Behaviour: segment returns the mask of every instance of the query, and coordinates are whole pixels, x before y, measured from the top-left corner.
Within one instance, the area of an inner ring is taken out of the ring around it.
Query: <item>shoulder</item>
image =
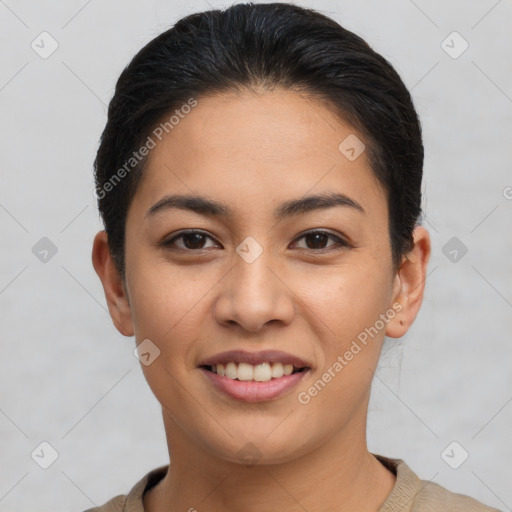
[[[83,512],[144,512],[143,497],[145,492],[159,482],[166,474],[169,466],[165,465],[152,470],[141,478],[126,495],[117,495],[101,506],[89,509]]]
[[[109,500],[109,501],[104,504],[98,507],[88,509],[83,512],[121,512],[125,507],[127,496],[125,495],[119,495]]]
[[[394,488],[377,512],[499,512],[499,510],[485,505],[473,498],[466,495],[455,493],[440,485],[430,481],[420,479],[402,459],[394,459],[375,454],[374,455],[382,464],[395,473],[396,479]]]
[[[438,484],[429,481],[421,480],[422,489],[418,493],[414,501],[412,512],[430,511],[434,511],[467,512],[500,512],[499,510],[485,505],[484,504],[469,496],[453,492]]]

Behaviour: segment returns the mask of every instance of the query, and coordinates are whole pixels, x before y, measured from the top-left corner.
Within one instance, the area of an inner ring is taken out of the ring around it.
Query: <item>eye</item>
[[[330,250],[334,247],[338,246],[338,248],[343,247],[348,247],[349,245],[346,241],[335,235],[331,233],[324,231],[320,230],[316,230],[305,233],[295,240],[299,240],[303,239],[306,240],[306,247],[302,247],[310,250],[320,251],[325,250]],[[335,243],[329,246],[325,246],[329,239],[335,240]]]
[[[175,236],[167,240],[165,240],[160,244],[165,247],[173,249],[175,248],[187,251],[200,251],[209,248],[204,246],[206,239],[214,240],[208,235],[202,231],[194,230],[188,230],[182,232]],[[175,243],[179,240],[182,240],[182,245]]]
[[[205,242],[209,239],[215,242],[213,238],[204,232],[197,230],[185,230],[167,240],[165,240],[160,244],[165,248],[182,250],[187,251],[201,251],[207,249]],[[349,244],[341,238],[329,232],[320,230],[315,230],[303,234],[297,238],[295,243],[299,240],[305,239],[306,243],[306,247],[298,247],[307,250],[312,250],[316,252],[327,251],[337,248],[349,247]],[[329,239],[333,240],[335,243],[325,246]],[[179,241],[182,243],[177,243]]]

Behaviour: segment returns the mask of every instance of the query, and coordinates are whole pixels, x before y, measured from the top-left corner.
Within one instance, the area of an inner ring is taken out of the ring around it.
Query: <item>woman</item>
[[[131,511],[273,510],[294,511],[381,511],[494,510],[471,498],[419,479],[404,461],[369,453],[366,442],[366,419],[372,379],[386,336],[398,338],[406,334],[421,306],[431,247],[428,231],[420,225],[423,151],[420,125],[408,91],[391,65],[357,36],[315,11],[279,3],[261,5],[244,4],[188,16],[145,46],[120,75],[95,163],[98,204],[106,228],[94,240],[93,264],[101,280],[113,322],[122,335],[135,336],[145,378],[162,408],[171,464],[147,473],[129,492],[94,510]]]

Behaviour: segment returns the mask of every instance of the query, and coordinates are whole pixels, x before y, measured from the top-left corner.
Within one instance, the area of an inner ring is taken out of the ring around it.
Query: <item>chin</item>
[[[290,435],[288,430],[286,435],[281,435],[271,430],[275,428],[275,423],[272,428],[255,432],[251,434],[251,429],[245,430],[243,435],[234,435],[226,440],[224,437],[223,442],[211,440],[209,444],[211,452],[217,457],[228,462],[246,465],[272,465],[290,462],[308,453],[312,448],[306,438]]]

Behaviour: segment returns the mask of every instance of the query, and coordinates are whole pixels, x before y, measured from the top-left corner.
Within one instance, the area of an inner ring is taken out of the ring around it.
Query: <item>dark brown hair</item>
[[[108,117],[94,164],[98,204],[108,237],[110,249],[119,270],[124,276],[124,237],[127,212],[143,170],[145,160],[138,153],[157,123],[193,98],[200,100],[201,95],[239,90],[270,89],[280,87],[305,93],[327,104],[363,136],[373,172],[386,191],[389,211],[389,231],[394,268],[398,268],[401,257],[413,247],[413,231],[421,214],[421,190],[423,159],[421,127],[408,90],[393,67],[361,38],[317,11],[283,3],[258,4],[246,3],[234,5],[224,10],[212,10],[189,15],[155,38],[139,51],[120,75],[108,111]]]

